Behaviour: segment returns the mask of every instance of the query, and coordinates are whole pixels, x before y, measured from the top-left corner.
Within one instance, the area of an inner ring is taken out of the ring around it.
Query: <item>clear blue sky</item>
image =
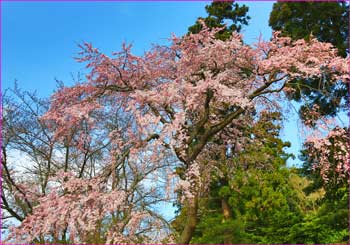
[[[179,35],[186,33],[188,26],[192,25],[199,16],[206,16],[204,7],[208,2],[201,2],[26,2],[2,2],[2,74],[1,81],[3,90],[12,86],[16,78],[21,88],[28,90],[37,90],[40,96],[49,96],[56,86],[54,78],[61,80],[68,84],[72,84],[71,74],[84,73],[83,65],[78,63],[73,59],[79,51],[77,44],[86,41],[92,44],[108,54],[113,51],[118,51],[123,42],[133,43],[135,54],[141,54],[150,47],[152,43],[166,43],[166,39],[172,33]],[[249,25],[243,29],[244,38],[247,43],[253,43],[261,33],[266,40],[271,36],[271,30],[268,26],[268,19],[273,2],[248,2],[239,2],[248,5],[251,18]],[[283,132],[283,138],[292,142],[292,148],[288,150],[297,154],[300,148],[301,142],[297,135],[296,123],[297,117],[293,116],[291,121],[285,125]]]

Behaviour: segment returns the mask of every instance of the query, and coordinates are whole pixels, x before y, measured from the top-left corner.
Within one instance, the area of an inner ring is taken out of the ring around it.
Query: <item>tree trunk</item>
[[[221,201],[222,206],[222,210],[224,218],[224,220],[227,220],[232,219],[232,212],[231,208],[230,208],[228,203],[226,199],[224,198],[222,198]]]
[[[178,242],[180,244],[189,244],[193,236],[197,223],[198,200],[198,196],[197,196],[193,198],[195,199],[189,201],[188,203],[187,218],[185,226],[182,232]]]
[[[232,211],[226,199],[224,198],[222,198],[221,201],[222,210],[223,214],[223,223],[227,222],[228,220],[232,219]],[[232,242],[232,236],[233,236],[231,231],[229,230],[225,230],[223,236],[224,234],[224,244],[231,244]]]

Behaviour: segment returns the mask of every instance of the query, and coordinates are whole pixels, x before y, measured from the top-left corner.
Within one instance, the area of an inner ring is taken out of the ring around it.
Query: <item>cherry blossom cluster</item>
[[[305,144],[306,144],[308,152],[309,158],[312,161],[314,169],[318,169],[324,181],[327,182],[331,176],[338,176],[335,178],[342,179],[349,179],[350,171],[350,141],[349,132],[344,128],[336,127],[328,133],[326,137],[309,137]]]
[[[190,167],[186,173],[184,179],[180,179],[175,188],[175,191],[181,191],[183,192],[183,196],[182,196],[180,201],[183,202],[186,200],[189,201],[193,200],[201,185],[201,177],[200,168],[199,164],[195,162]]]
[[[17,243],[25,242],[30,243],[34,241],[39,242],[57,242],[60,240],[66,239],[73,243],[79,243],[91,241],[97,237],[109,243],[132,242],[136,232],[143,218],[147,215],[142,212],[133,212],[133,216],[129,218],[123,217],[125,221],[116,222],[120,217],[121,213],[130,208],[126,204],[127,195],[124,191],[118,190],[110,190],[102,180],[98,178],[88,180],[77,178],[69,173],[59,172],[57,176],[51,179],[51,187],[49,193],[38,200],[39,204],[34,209],[32,214],[26,217],[20,226],[13,228],[8,240]],[[106,235],[102,230],[107,229]]]

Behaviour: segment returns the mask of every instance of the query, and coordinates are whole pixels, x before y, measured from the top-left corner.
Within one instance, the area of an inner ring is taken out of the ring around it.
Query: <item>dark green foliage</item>
[[[309,39],[310,35],[312,35],[322,42],[329,42],[339,49],[339,54],[344,57],[346,56],[347,44],[347,38],[349,34],[348,26],[349,18],[349,9],[345,2],[334,2],[278,2],[273,5],[273,9],[270,15],[269,24],[273,30],[278,30],[282,31],[282,34],[291,37],[295,40],[304,38],[305,39]]]
[[[228,237],[224,231],[229,231],[229,236],[230,243],[288,243],[289,241],[286,235],[290,232],[290,228],[302,221],[302,214],[299,205],[299,200],[291,185],[289,183],[290,170],[282,167],[273,171],[269,170],[261,170],[253,169],[245,170],[241,168],[237,169],[231,177],[228,186],[217,187],[213,187],[199,224],[196,231],[196,234],[192,241],[194,243],[224,243],[224,237],[227,241]],[[233,218],[229,220],[224,220],[221,212],[220,199],[226,196],[233,213]]]
[[[324,199],[321,194],[312,207],[310,197],[302,198],[298,196],[297,189],[292,183],[294,178],[305,180],[297,175],[293,169],[281,167],[272,171],[252,169],[247,170],[237,169],[227,186],[218,187],[213,186],[209,196],[202,210],[201,219],[191,243],[224,243],[224,239],[230,239],[230,243],[258,243],[267,244],[278,243],[282,244],[291,243],[305,244],[310,243],[314,244],[347,243],[349,236],[347,222],[348,208],[347,204],[348,198],[346,187],[337,189],[338,201]],[[234,217],[230,220],[225,221],[221,212],[220,198],[227,197]],[[225,236],[229,231],[229,237]]]
[[[222,27],[226,27],[217,34],[217,38],[223,40],[227,40],[234,31],[240,32],[242,25],[247,25],[250,18],[247,14],[248,10],[248,7],[244,5],[240,6],[232,1],[215,1],[205,7],[208,14],[207,18],[197,18],[204,21],[207,26],[211,28]],[[191,33],[198,33],[202,28],[202,24],[197,20],[195,24],[187,29]]]
[[[230,220],[225,222],[223,220],[223,216],[218,212],[211,214],[207,214],[203,215],[200,223],[198,224],[196,233],[191,242],[191,243],[196,244],[224,244],[226,240],[235,241],[233,243],[248,243],[249,241],[247,235],[244,231],[244,226],[241,220],[235,219]],[[228,233],[230,235],[224,235]]]

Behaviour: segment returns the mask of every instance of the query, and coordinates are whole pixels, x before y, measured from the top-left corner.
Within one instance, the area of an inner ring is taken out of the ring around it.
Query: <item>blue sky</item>
[[[123,42],[133,43],[135,53],[141,54],[150,47],[151,43],[166,43],[166,39],[173,33],[180,35],[186,33],[188,26],[192,25],[198,16],[206,16],[204,7],[208,2],[201,2],[55,2],[2,2],[2,85],[3,89],[11,86],[16,78],[22,88],[32,90],[37,90],[41,96],[48,96],[55,87],[54,78],[62,80],[67,84],[71,84],[71,73],[84,72],[83,65],[76,62],[73,58],[79,50],[77,44],[85,41],[90,42],[95,46],[107,53],[118,50]],[[272,30],[267,26],[269,13],[272,7],[272,2],[243,2],[249,6],[252,19],[249,26],[244,29],[245,40],[250,43],[261,33],[268,39]]]
[[[96,47],[109,54],[113,51],[118,51],[123,42],[133,43],[134,53],[141,54],[150,47],[152,43],[161,43],[166,44],[166,39],[173,33],[181,35],[187,32],[188,26],[192,25],[199,16],[206,16],[204,6],[210,2],[200,1],[202,2],[2,2],[2,69],[1,83],[3,92],[6,88],[12,87],[15,79],[21,88],[32,91],[36,90],[40,96],[49,96],[56,87],[55,78],[63,81],[68,85],[73,84],[71,76],[75,76],[79,73],[84,74],[85,70],[83,64],[79,64],[73,59],[79,51],[77,44],[85,41],[90,42]],[[247,43],[253,43],[261,33],[266,40],[271,36],[271,30],[268,25],[268,18],[274,2],[243,2],[239,3],[248,5],[251,18],[248,26],[244,27],[242,32]],[[296,125],[297,116],[290,114],[291,121],[285,123],[285,129],[281,132],[284,139],[292,142],[292,148],[287,151],[297,154],[301,144]]]

